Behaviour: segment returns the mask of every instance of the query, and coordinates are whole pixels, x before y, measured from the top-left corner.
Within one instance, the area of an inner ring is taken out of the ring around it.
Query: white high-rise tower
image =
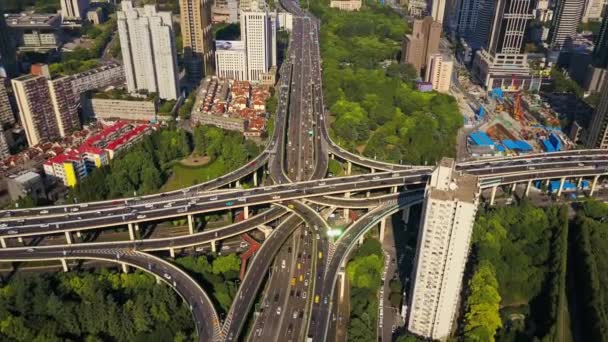
[[[479,193],[478,180],[476,176],[460,174],[454,170],[455,164],[453,159],[444,158],[432,174],[430,182],[427,186],[420,233],[418,239],[413,274],[413,287],[410,293],[410,308],[408,320],[408,330],[418,335],[434,339],[445,340],[450,334],[457,309],[464,270],[467,258],[478,203]]]
[[[157,12],[154,5],[146,5],[142,8],[134,8],[131,1],[126,0],[121,2],[122,10],[117,12],[119,34],[124,67],[128,90],[132,93],[142,89],[151,92],[157,92],[160,98],[172,100],[178,98],[178,77],[177,58],[174,33],[172,23],[171,12]]]
[[[272,66],[276,64],[276,30],[271,17],[267,12],[259,11],[254,12],[241,12],[241,39],[244,41],[247,59],[247,78],[251,81],[258,81],[261,74],[267,73]]]

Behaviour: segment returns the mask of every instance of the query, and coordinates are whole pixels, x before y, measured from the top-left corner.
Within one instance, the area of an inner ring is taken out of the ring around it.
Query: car
[[[297,264],[297,268],[298,270],[301,269],[301,263],[298,262]]]
[[[249,243],[245,242],[246,241],[241,241],[239,247],[243,249],[246,248],[250,247],[249,246]]]
[[[245,197],[241,197],[237,199],[237,201],[242,202],[246,202],[246,198]]]
[[[303,282],[303,275],[299,275],[299,281],[302,282]]]
[[[316,294],[314,300],[315,304],[318,304],[319,302],[319,296],[317,295]]]
[[[375,176],[371,179],[373,180],[377,180],[380,179],[380,176]]]
[[[163,206],[165,208],[171,208],[173,204],[172,202],[170,203],[168,203]]]
[[[324,304],[327,304],[328,302],[328,300],[326,296],[324,299]]]
[[[219,198],[216,196],[212,197],[208,200],[213,201],[215,201]]]
[[[296,278],[294,277],[292,277],[291,280],[291,286],[295,286],[296,282]]]
[[[221,247],[221,250],[229,250],[231,247],[229,245],[225,245]]]
[[[76,212],[79,211],[79,208],[75,207],[69,210],[72,212]]]
[[[293,204],[289,204],[288,207],[290,209],[294,209],[294,205]]]
[[[187,208],[181,208],[176,211],[179,213],[185,213],[187,210]]]
[[[262,328],[257,328],[255,333],[257,337],[261,336],[262,330]]]
[[[10,230],[7,232],[10,236],[11,235],[17,234],[17,231],[15,230]]]
[[[146,215],[142,214],[141,214],[137,216],[137,219],[142,219],[146,218]]]
[[[226,206],[230,206],[234,205],[234,202],[233,201],[229,201],[225,203]]]
[[[326,185],[326,182],[319,182],[318,185],[321,186],[322,186]]]
[[[272,197],[273,200],[277,200],[281,198],[281,196],[280,195],[276,195]]]
[[[0,223],[0,228],[5,228],[9,225],[7,223]]]
[[[308,279],[305,279],[304,284],[306,286],[308,286]]]
[[[275,303],[278,302],[279,298],[279,294],[277,293],[275,293],[274,300]]]
[[[47,223],[41,224],[41,227],[44,228],[48,228],[49,226],[49,224]]]
[[[298,316],[298,310],[294,310],[292,316],[293,319],[296,319]]]
[[[201,252],[205,251],[205,247],[201,246],[200,247],[196,247],[195,250],[197,252]]]
[[[281,306],[277,307],[276,314],[279,315],[281,314],[281,307],[279,307]]]
[[[173,279],[170,277],[172,276],[167,273],[165,273],[164,272],[163,277],[168,280]]]
[[[318,258],[321,259],[323,258],[323,254],[320,250],[318,253]]]
[[[47,210],[42,210],[38,213],[41,214],[47,214],[50,212]]]
[[[30,252],[34,252],[35,250],[35,248],[29,248],[25,251]]]
[[[293,330],[293,324],[289,324],[287,332],[288,335],[292,334]],[[296,317],[298,316],[294,317],[294,318],[298,318]]]
[[[286,267],[286,263],[284,259],[283,259],[281,264],[281,268],[284,269]]]
[[[307,294],[306,291],[303,291],[302,294],[302,299],[306,299],[307,298]]]

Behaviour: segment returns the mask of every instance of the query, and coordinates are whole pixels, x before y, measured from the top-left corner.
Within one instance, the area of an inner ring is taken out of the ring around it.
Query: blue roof
[[[507,148],[511,150],[516,150],[518,147],[515,141],[507,139],[508,140],[502,140],[502,144]]]
[[[542,140],[542,143],[544,148],[546,152],[555,152],[555,149],[553,145],[547,140]]]
[[[502,145],[496,145],[496,150],[500,152],[504,152],[506,150],[504,146]]]
[[[533,151],[533,147],[528,143],[526,141],[520,140],[515,141],[515,142],[519,150],[524,152],[528,152]]]
[[[470,134],[469,135],[470,139],[472,140],[474,144],[479,145],[483,145],[490,146],[494,145],[494,143],[485,133],[480,131],[477,131]]]

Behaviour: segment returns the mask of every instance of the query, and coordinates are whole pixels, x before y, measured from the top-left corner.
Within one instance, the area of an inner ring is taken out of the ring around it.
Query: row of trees
[[[194,152],[200,155],[205,155],[209,157],[211,162],[217,159],[221,159],[226,168],[226,172],[233,170],[245,164],[247,160],[256,156],[261,152],[261,147],[257,145],[253,142],[244,138],[239,132],[228,131],[212,126],[198,126],[194,128],[193,137]]]
[[[541,338],[547,335],[555,321],[556,312],[553,311],[560,299],[562,292],[554,287],[562,288],[561,280],[565,278],[565,247],[563,243],[564,227],[568,224],[566,208],[552,207],[544,209],[535,207],[526,200],[517,206],[504,207],[481,213],[474,227],[473,238],[473,256],[472,275],[468,282],[468,291],[465,302],[464,338],[473,340],[484,341],[492,341],[498,329],[500,340],[511,341],[520,338],[531,339],[535,337]],[[547,306],[551,311],[547,315]],[[513,324],[516,319],[520,324]]]
[[[144,341],[148,340],[163,341],[178,341],[195,340],[195,334],[191,314],[187,306],[175,292],[167,286],[157,284],[154,278],[138,271],[130,274],[125,274],[103,270],[95,273],[54,273],[31,275],[19,273],[9,279],[0,289],[0,340],[7,341]]]
[[[577,213],[577,218],[575,224],[573,244],[574,270],[576,282],[580,287],[577,293],[578,311],[582,316],[578,318],[582,326],[580,330],[582,340],[595,341],[605,341],[608,337],[608,303],[606,299],[606,293],[608,293],[608,224],[606,220],[608,216],[608,205],[595,201],[590,201],[584,203]]]
[[[239,278],[239,272],[241,264],[241,260],[235,253],[225,256],[206,255],[198,256],[189,256],[178,258],[175,261],[178,265],[188,271],[207,292],[215,303],[218,311],[227,313],[237,290],[237,281]]]
[[[90,175],[77,184],[72,191],[71,196],[77,198],[80,202],[131,196],[135,193],[140,194],[148,194],[159,190],[168,177],[168,169],[173,161],[186,157],[191,153],[191,145],[190,138],[185,131],[172,128],[162,129],[144,137],[141,142],[137,144],[123,155],[114,159],[110,165],[92,171]]]
[[[344,12],[328,8],[324,1],[316,0],[311,3],[311,9],[323,22],[321,33],[321,52],[323,59],[323,76],[325,100],[335,118],[332,124],[332,134],[339,144],[351,150],[357,150],[370,157],[397,162],[401,161],[415,163],[432,162],[444,156],[453,155],[457,132],[463,122],[456,103],[452,97],[442,94],[417,92],[413,87],[413,81],[417,78],[416,71],[411,65],[396,64],[404,34],[409,30],[402,18],[387,7],[369,4],[359,12]],[[387,60],[394,63],[383,66]]]
[[[381,284],[381,278],[384,262],[384,256],[382,251],[382,247],[379,241],[375,239],[367,238],[354,254],[347,266],[346,272],[351,286],[350,301],[351,309],[348,327],[348,340],[356,342],[368,342],[376,341],[376,331],[378,315],[378,299],[377,294]]]

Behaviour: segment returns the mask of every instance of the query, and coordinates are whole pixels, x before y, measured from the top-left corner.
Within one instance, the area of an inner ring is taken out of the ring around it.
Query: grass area
[[[216,178],[224,174],[225,166],[222,159],[217,159],[207,165],[196,167],[192,167],[184,165],[181,163],[175,163],[173,166],[173,172],[160,191],[171,191],[190,186]]]

